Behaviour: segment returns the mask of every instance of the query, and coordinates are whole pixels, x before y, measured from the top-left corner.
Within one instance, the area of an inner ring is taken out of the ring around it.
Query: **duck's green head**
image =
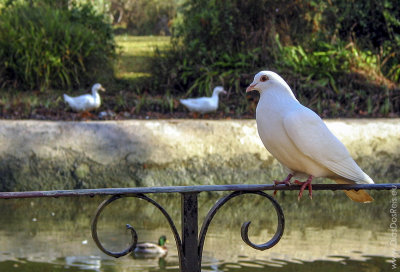
[[[161,246],[164,246],[167,241],[166,237],[167,236],[164,235],[160,236],[158,244]]]

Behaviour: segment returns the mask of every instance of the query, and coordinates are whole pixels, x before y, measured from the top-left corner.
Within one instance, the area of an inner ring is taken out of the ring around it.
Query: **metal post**
[[[201,272],[201,266],[198,251],[198,201],[197,197],[198,193],[182,193],[181,199],[182,223],[182,246],[183,256],[181,256],[181,268],[183,272]]]

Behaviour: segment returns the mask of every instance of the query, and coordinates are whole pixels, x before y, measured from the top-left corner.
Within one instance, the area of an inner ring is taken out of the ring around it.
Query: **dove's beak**
[[[256,83],[252,83],[254,84],[251,84],[247,87],[246,92],[247,93],[253,91],[255,86],[258,84]]]

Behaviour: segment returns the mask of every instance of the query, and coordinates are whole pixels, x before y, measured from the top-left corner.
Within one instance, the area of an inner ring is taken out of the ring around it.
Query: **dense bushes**
[[[112,77],[112,60],[115,55],[115,44],[113,38],[112,27],[105,20],[104,16],[96,14],[91,5],[72,5],[70,8],[66,7],[58,8],[44,4],[15,4],[3,8],[0,13],[0,87],[12,86],[27,89],[62,88],[84,84],[99,80],[103,77]]]
[[[393,112],[400,111],[400,97],[398,89],[400,78],[400,7],[388,0],[382,1],[351,1],[339,0],[333,1],[305,0],[299,1],[279,0],[247,1],[187,0],[183,6],[178,17],[175,21],[172,40],[173,48],[166,52],[161,52],[153,67],[158,77],[160,89],[168,89],[177,94],[184,92],[199,95],[208,94],[212,85],[223,84],[231,90],[231,97],[235,103],[224,110],[248,111],[251,105],[247,104],[243,92],[244,88],[252,79],[253,74],[262,69],[274,70],[282,74],[292,86],[300,99],[323,115],[338,116],[371,115],[386,116]]]
[[[329,40],[330,37],[337,37],[344,41],[353,41],[363,51],[369,51],[379,58],[379,67],[383,74],[399,84],[400,80],[400,6],[391,0],[377,1],[379,0],[357,1],[335,0],[332,5],[325,8],[322,17],[321,25],[325,31],[325,40]]]

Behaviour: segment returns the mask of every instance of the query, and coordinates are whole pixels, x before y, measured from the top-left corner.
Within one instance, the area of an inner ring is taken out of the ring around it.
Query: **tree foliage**
[[[169,24],[176,14],[177,0],[111,0],[109,12],[112,16],[115,25],[124,26],[127,31],[136,35],[170,35]]]

